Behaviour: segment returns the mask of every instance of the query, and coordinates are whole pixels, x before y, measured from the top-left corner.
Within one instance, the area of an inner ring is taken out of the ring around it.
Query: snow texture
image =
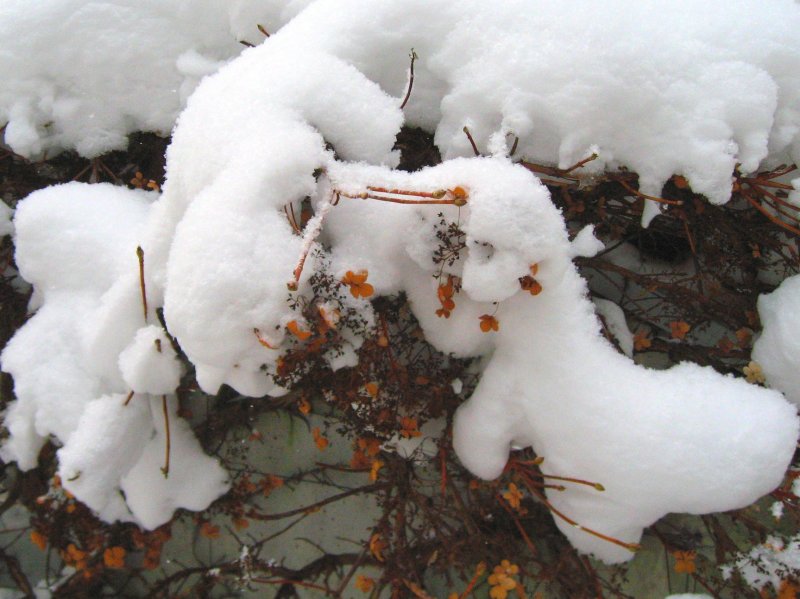
[[[798,302],[800,302],[800,276],[787,277],[773,293],[760,296],[757,305],[763,329],[761,334],[754,344],[752,357],[760,366],[770,386],[783,392],[789,400],[800,406],[800,369],[798,369],[798,356],[800,356],[800,313],[798,313]]]
[[[800,7],[789,0],[726,2],[575,2],[567,11],[553,3],[422,0],[325,0],[284,3],[214,3],[193,11],[190,28],[184,3],[78,2],[63,0],[33,10],[14,0],[0,7],[0,41],[29,31],[0,52],[0,74],[11,83],[0,94],[0,118],[9,119],[5,140],[26,155],[68,146],[90,156],[123,145],[125,133],[138,128],[167,130],[196,80],[233,56],[240,25],[259,16],[298,14],[274,35],[202,80],[179,117],[167,155],[167,179],[161,195],[102,186],[68,185],[37,192],[21,203],[15,219],[18,264],[23,277],[34,285],[36,313],[2,352],[3,369],[14,375],[18,398],[5,416],[10,435],[0,455],[29,469],[48,435],[62,442],[60,470],[66,487],[106,519],[131,519],[153,528],[179,507],[201,509],[227,488],[224,471],[201,451],[170,395],[181,376],[170,342],[153,313],[162,306],[167,324],[209,394],[226,384],[249,396],[286,393],[272,379],[281,354],[300,343],[286,329],[307,324],[288,296],[312,299],[311,274],[341,280],[347,272],[367,271],[376,296],[405,292],[427,339],[444,353],[485,357],[481,382],[455,415],[454,448],[465,466],[483,479],[500,476],[512,447],[532,446],[543,459],[542,472],[596,481],[605,491],[579,485],[546,493],[550,504],[582,525],[557,524],[578,549],[614,563],[633,554],[586,532],[585,527],[633,544],[646,527],[668,512],[704,513],[743,507],[777,486],[792,456],[798,433],[796,409],[780,394],[687,362],[661,372],[637,366],[602,337],[594,306],[571,258],[602,249],[588,228],[570,242],[563,219],[540,180],[505,155],[518,136],[517,156],[566,167],[596,152],[581,174],[625,166],[639,173],[642,192],[658,195],[672,174],[681,174],[714,204],[729,200],[734,165],[749,173],[765,162],[800,157],[800,40]],[[347,343],[330,364],[345,368],[375,323],[368,299],[353,297],[342,284],[327,300],[344,315],[338,326]],[[446,161],[415,173],[396,172],[395,136],[403,123],[431,129]],[[466,205],[408,206],[358,198],[369,186],[466,195]],[[67,32],[53,67],[43,68],[56,45],[36,31],[53,16],[88,15]],[[434,260],[440,227],[450,222],[464,232],[465,246],[451,265]],[[438,318],[437,286],[450,275],[461,280],[450,319]],[[294,232],[283,209],[309,198],[316,214],[302,236]],[[630,346],[630,332],[613,304],[599,307],[623,348]],[[85,54],[112,57],[78,77],[68,68]],[[165,406],[170,417],[174,466],[164,478]],[[411,47],[418,57],[410,102],[401,111]],[[149,313],[142,309],[136,246],[143,249]],[[543,289],[537,296],[520,287],[520,278],[533,275]],[[483,315],[495,315],[498,330],[484,333],[478,325]],[[463,126],[490,157],[473,157]],[[141,27],[144,10],[159,16]],[[301,274],[297,264],[305,249],[310,250]],[[93,36],[79,37],[83,21]]]
[[[181,0],[115,0],[86,2],[82,0],[42,0],[32,4],[23,0],[7,0],[0,5],[0,125],[6,122],[5,141],[14,151],[29,158],[73,148],[88,158],[126,146],[128,133],[141,130],[168,133],[197,83],[243,50],[240,40],[258,44],[264,38],[255,25],[260,24],[273,33],[306,2],[275,0],[211,0],[200,3]]]
[[[163,477],[163,410],[160,404],[151,409],[147,393],[172,394],[179,383],[180,368],[170,344],[158,326],[141,327],[143,317],[137,285],[121,296],[118,284],[128,271],[138,271],[135,247],[157,193],[122,189],[106,184],[89,185],[74,183],[37,191],[20,204],[15,215],[16,260],[22,276],[35,286],[34,304],[39,309],[7,345],[0,358],[4,370],[14,375],[16,399],[5,415],[5,424],[12,436],[0,449],[1,459],[16,460],[22,469],[34,468],[40,448],[50,435],[63,445],[58,451],[59,471],[64,487],[106,520],[131,520],[151,528],[167,522],[176,508],[202,509],[227,489],[226,474],[215,460],[205,456],[185,423],[176,414],[177,407],[171,399],[172,467],[169,478]],[[138,393],[124,405],[129,390]],[[157,351],[154,341],[159,338],[162,352]]]
[[[761,545],[755,547],[746,554],[741,554],[732,565],[725,568],[731,571],[736,569],[750,587],[759,592],[767,585],[771,585],[774,591],[780,589],[782,580],[791,576],[800,569],[800,535],[796,535],[787,539],[771,536]]]

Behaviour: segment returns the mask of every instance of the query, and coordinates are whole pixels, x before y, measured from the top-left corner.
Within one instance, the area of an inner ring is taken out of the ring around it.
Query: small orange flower
[[[689,184],[686,178],[680,175],[674,175],[672,179],[673,183],[677,189],[689,189]]]
[[[159,567],[160,563],[161,551],[160,545],[155,547],[149,547],[146,551],[143,563],[143,567],[148,570],[153,570]]]
[[[536,279],[531,276],[526,275],[518,279],[522,290],[528,291],[531,295],[535,296],[539,294],[543,291],[543,287]]]
[[[362,450],[356,449],[353,454],[350,461],[350,467],[355,470],[364,470],[370,467],[372,460],[366,456]]]
[[[38,531],[34,530],[30,533],[30,538],[31,542],[37,546],[40,550],[45,551],[47,544],[47,540],[45,536]]]
[[[138,189],[142,189],[146,184],[146,180],[145,180],[142,172],[136,170],[134,178],[129,181],[129,184]]]
[[[301,398],[298,405],[298,410],[304,415],[308,415],[311,411],[311,405],[309,401],[305,398]]]
[[[676,561],[674,567],[675,572],[680,573],[693,574],[696,570],[695,560],[697,555],[696,551],[674,551],[673,555]]]
[[[376,459],[372,463],[371,469],[369,477],[372,482],[374,482],[377,480],[379,471],[384,466],[384,462]]]
[[[319,427],[314,427],[312,430],[312,434],[314,441],[316,445],[320,451],[325,450],[329,444],[329,440],[322,435]]]
[[[379,533],[376,533],[371,536],[369,543],[369,548],[370,552],[378,561],[382,562],[386,561],[383,555],[383,551],[386,547],[386,542],[384,541]]]
[[[364,593],[369,593],[374,586],[375,582],[372,578],[362,575],[357,575],[355,584],[356,588]]]
[[[743,327],[736,331],[736,335],[739,346],[743,348],[750,344],[753,334],[750,329]]]
[[[480,315],[480,328],[483,332],[498,331],[499,329],[499,323],[497,319],[493,316],[488,314]]]
[[[406,438],[412,438],[421,436],[421,433],[418,429],[418,424],[415,418],[406,417],[402,417],[400,422],[401,428],[400,433],[401,437]]]
[[[761,384],[765,383],[766,379],[760,364],[752,360],[748,365],[743,368],[746,379],[749,383],[757,384]]]
[[[220,536],[220,531],[219,527],[207,521],[202,523],[200,530],[200,534],[205,537],[209,539],[218,539]]]
[[[683,340],[691,328],[689,324],[684,321],[673,321],[669,323],[672,337],[675,339]]]
[[[502,494],[502,495],[513,509],[518,510],[521,506],[521,500],[523,497],[522,493],[514,483],[510,483],[507,491]]]
[[[329,330],[335,329],[340,319],[340,313],[338,309],[329,309],[322,305],[318,306],[318,311],[322,320],[319,329],[321,334],[323,334]]]
[[[633,339],[634,343],[634,349],[637,351],[643,351],[650,348],[652,344],[648,331],[644,329],[639,329],[635,334]]]
[[[272,491],[280,488],[285,484],[282,478],[271,474],[267,474],[261,482],[262,491],[264,496],[266,497],[270,495]]]
[[[734,348],[734,344],[727,336],[723,336],[716,345],[723,354],[727,354],[731,352]]]
[[[238,517],[233,519],[233,524],[237,531],[242,530],[249,527],[249,521],[244,518]]]
[[[300,340],[303,341],[307,340],[312,334],[312,332],[301,327],[296,320],[290,320],[286,326],[289,331],[296,337]]]
[[[436,310],[436,316],[449,318],[451,311],[455,309],[456,305],[453,299],[452,299],[455,292],[454,276],[448,274],[447,283],[438,286],[437,295],[441,305],[440,309]]]
[[[65,552],[61,552],[65,563],[74,567],[78,570],[85,570],[87,567],[86,552],[78,549],[76,545],[70,542]]]
[[[120,546],[115,546],[113,547],[106,548],[103,554],[103,560],[106,567],[113,569],[121,569],[125,567],[125,562],[126,550]]]
[[[371,456],[376,456],[380,451],[380,443],[378,439],[372,438],[359,438],[357,441],[358,448],[362,450],[366,455]]]
[[[502,560],[501,564],[494,567],[493,572],[488,578],[488,584],[492,587],[489,594],[491,599],[506,599],[509,591],[517,588],[517,582],[511,577],[519,572],[518,566],[509,562],[508,560]]]
[[[781,580],[776,599],[796,599],[800,594],[800,587],[787,580]]]
[[[372,285],[366,283],[368,276],[368,270],[360,270],[357,274],[352,271],[347,271],[345,276],[342,280],[342,282],[350,287],[351,294],[356,298],[367,298],[373,295],[374,289]]]
[[[376,398],[378,394],[379,388],[378,384],[374,382],[370,382],[365,384],[365,390],[372,398]]]

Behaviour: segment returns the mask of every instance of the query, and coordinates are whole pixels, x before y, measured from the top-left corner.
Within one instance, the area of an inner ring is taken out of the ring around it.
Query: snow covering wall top
[[[141,130],[169,134],[184,103],[202,77],[214,71],[245,48],[238,41],[260,42],[263,37],[256,24],[274,32],[307,2],[276,0],[210,0],[201,2],[186,0],[116,0],[88,2],[81,0],[45,0],[32,3],[21,0],[7,0],[0,7],[0,125],[7,123],[4,140],[16,152],[30,158],[74,148],[83,156],[91,157],[125,147],[127,134]]]

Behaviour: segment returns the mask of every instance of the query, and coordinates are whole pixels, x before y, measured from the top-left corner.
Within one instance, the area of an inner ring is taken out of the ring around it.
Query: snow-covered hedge
[[[648,370],[617,352],[605,339],[572,259],[603,249],[587,228],[572,240],[546,186],[509,155],[564,168],[596,154],[580,171],[587,185],[595,174],[624,167],[639,174],[640,191],[655,197],[674,174],[717,205],[729,201],[735,167],[746,172],[800,158],[800,9],[792,0],[573,3],[418,0],[320,0],[310,3],[59,2],[6,2],[0,9],[0,120],[7,120],[5,143],[26,156],[66,147],[90,156],[119,147],[134,129],[168,131],[199,77],[224,66],[200,83],[178,118],[169,148],[164,193],[125,190],[107,185],[68,184],[34,193],[17,209],[15,239],[20,273],[35,286],[35,314],[2,352],[3,369],[14,376],[17,399],[4,418],[10,434],[0,455],[30,469],[47,437],[59,440],[59,469],[65,488],[108,520],[132,520],[152,528],[169,519],[175,507],[201,509],[226,490],[225,472],[205,454],[177,414],[173,394],[181,375],[172,337],[193,366],[202,390],[214,394],[224,383],[251,397],[284,394],[280,366],[287,349],[301,347],[312,328],[310,305],[339,333],[327,356],[333,369],[352,365],[362,342],[376,333],[370,298],[404,292],[429,342],[445,353],[485,357],[481,381],[454,419],[454,446],[465,467],[484,479],[501,475],[511,447],[529,446],[546,458],[541,470],[601,482],[605,491],[580,485],[546,495],[553,507],[582,525],[556,521],[575,546],[612,563],[630,558],[630,551],[584,531],[587,527],[625,543],[636,543],[645,527],[670,511],[701,513],[744,507],[779,484],[794,452],[799,426],[793,399],[794,358],[763,336],[761,352],[779,352],[770,390],[686,362],[665,371]],[[404,123],[432,130],[445,162],[412,174],[396,170],[395,136]],[[763,301],[771,319],[796,312],[797,292]],[[255,22],[278,29],[278,33],[234,59],[241,38],[255,39]],[[290,217],[307,197],[315,213],[301,232]],[[442,260],[443,229],[463,236],[452,259]],[[645,225],[659,212],[659,203],[646,202]],[[171,466],[164,465],[163,446],[171,432]],[[465,127],[484,156],[475,158]],[[162,308],[169,336],[160,327],[157,309]],[[412,87],[408,53],[415,55]]]

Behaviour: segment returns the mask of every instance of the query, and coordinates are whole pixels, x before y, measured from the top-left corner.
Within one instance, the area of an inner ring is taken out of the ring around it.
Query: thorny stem
[[[165,424],[165,433],[166,437],[165,452],[165,465],[161,470],[165,478],[168,478],[170,466],[170,457],[171,441],[168,410],[167,399],[166,395],[162,395],[162,407]]]
[[[148,306],[147,302],[145,278],[144,267],[144,251],[141,246],[137,246],[136,250],[139,266],[139,278],[140,282],[141,298],[145,323],[147,322]]]
[[[418,57],[412,47],[410,55],[410,62],[409,81],[406,93],[404,98],[400,106],[401,111],[405,107],[410,97],[412,91],[414,80],[414,66],[415,62]]]

